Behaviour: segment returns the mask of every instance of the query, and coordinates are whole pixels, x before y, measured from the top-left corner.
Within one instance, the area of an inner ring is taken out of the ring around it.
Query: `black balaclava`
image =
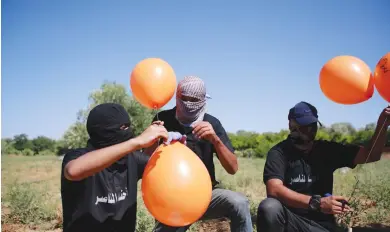
[[[129,116],[124,107],[118,104],[112,103],[104,103],[94,107],[90,112],[87,121],[87,130],[90,137],[88,141],[88,145],[94,148],[98,149],[106,147],[120,143],[128,140],[132,138],[133,136],[132,130],[130,124],[130,120]],[[125,130],[120,128],[124,125],[129,128]]]

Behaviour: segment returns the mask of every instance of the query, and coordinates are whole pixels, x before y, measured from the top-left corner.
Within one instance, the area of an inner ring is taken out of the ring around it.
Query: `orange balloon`
[[[134,68],[130,76],[130,86],[132,90],[134,96],[137,101],[144,106],[151,109],[158,109],[162,107],[170,101],[174,94],[176,87],[176,76],[174,71],[172,67],[165,61],[161,59],[157,58],[148,58],[139,62]]]
[[[352,56],[337,56],[328,61],[321,70],[319,80],[321,89],[325,96],[336,103],[349,105],[350,104],[355,104],[363,102],[371,98],[374,92],[374,87],[373,78],[370,69],[366,63],[360,59]]]
[[[141,186],[143,200],[146,207],[151,214],[159,221],[167,225],[178,227],[189,225],[199,220],[206,211],[211,201],[212,191],[212,186],[209,174],[204,164],[196,154],[186,146],[178,142],[174,142],[169,145],[161,144],[152,155],[145,168]]]
[[[385,54],[379,61],[376,66],[374,74],[374,82],[375,86],[381,97],[385,99],[388,102],[390,102],[390,52],[386,54]]]

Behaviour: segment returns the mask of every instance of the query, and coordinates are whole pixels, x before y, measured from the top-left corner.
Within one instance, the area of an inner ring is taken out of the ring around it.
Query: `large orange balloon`
[[[377,90],[382,97],[383,98],[388,102],[390,102],[390,52],[386,54],[379,60],[379,61],[376,66],[374,74],[374,83]]]
[[[146,207],[151,214],[159,221],[167,225],[179,227],[189,225],[199,220],[206,211],[210,203],[212,194],[212,186],[209,174],[205,166],[198,156],[187,147],[179,142],[174,142],[169,145],[161,144],[152,155],[145,168],[141,186],[143,199]]]
[[[161,59],[157,58],[148,58],[139,62],[134,68],[130,76],[130,85],[134,96],[137,101],[144,106],[151,109],[158,109],[162,107],[170,101],[174,94],[176,87],[176,76],[174,71],[172,67],[165,61]]]
[[[371,98],[374,92],[374,87],[373,78],[370,69],[367,64],[360,59],[352,56],[337,56],[328,61],[321,70],[319,80],[321,89],[325,96],[336,103],[349,105],[350,104],[355,104],[363,102]]]

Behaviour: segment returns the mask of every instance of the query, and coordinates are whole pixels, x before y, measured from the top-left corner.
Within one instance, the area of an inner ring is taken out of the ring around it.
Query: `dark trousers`
[[[292,212],[284,206],[283,206],[279,200],[272,198],[267,198],[261,202],[258,208],[257,217],[257,231],[260,232],[328,232],[332,231],[333,232],[336,228],[334,224],[334,229],[328,229],[313,221],[298,215]]]

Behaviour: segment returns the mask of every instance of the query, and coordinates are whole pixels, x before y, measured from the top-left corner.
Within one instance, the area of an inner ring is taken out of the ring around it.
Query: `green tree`
[[[139,104],[128,92],[124,86],[113,82],[104,82],[99,89],[89,94],[89,104],[87,108],[79,111],[77,115],[77,121],[72,125],[69,128],[64,134],[62,140],[65,147],[69,149],[81,147],[85,146],[89,137],[85,126],[88,115],[91,109],[99,104],[106,103],[114,103],[121,104],[129,114],[132,129],[135,135],[140,134],[151,122],[153,117],[158,111],[148,109]]]
[[[265,157],[270,149],[275,145],[286,138],[289,134],[289,130],[282,130],[277,133],[265,132],[267,133],[260,133],[244,131],[240,130],[235,133],[229,133],[228,135],[232,142],[233,147],[238,151],[237,154],[247,157]],[[317,133],[316,139],[332,141],[343,143],[350,143],[362,145],[368,144],[368,143],[373,135],[376,125],[372,123],[368,124],[363,128],[359,129],[355,129],[350,123],[336,123],[328,127],[320,127]],[[387,133],[387,146],[390,146],[390,130]]]
[[[38,154],[43,151],[46,150],[54,152],[56,143],[56,141],[47,137],[43,136],[38,136],[38,137],[33,139],[32,142],[32,151],[36,154]]]
[[[17,154],[21,152],[17,150],[14,147],[14,141],[10,138],[5,138],[1,140],[1,151],[2,155],[5,154]]]
[[[20,135],[15,135],[13,140],[14,144],[15,145],[13,145],[16,150],[23,151],[25,149],[31,149],[32,147],[31,139],[30,141],[27,134],[18,134]]]

